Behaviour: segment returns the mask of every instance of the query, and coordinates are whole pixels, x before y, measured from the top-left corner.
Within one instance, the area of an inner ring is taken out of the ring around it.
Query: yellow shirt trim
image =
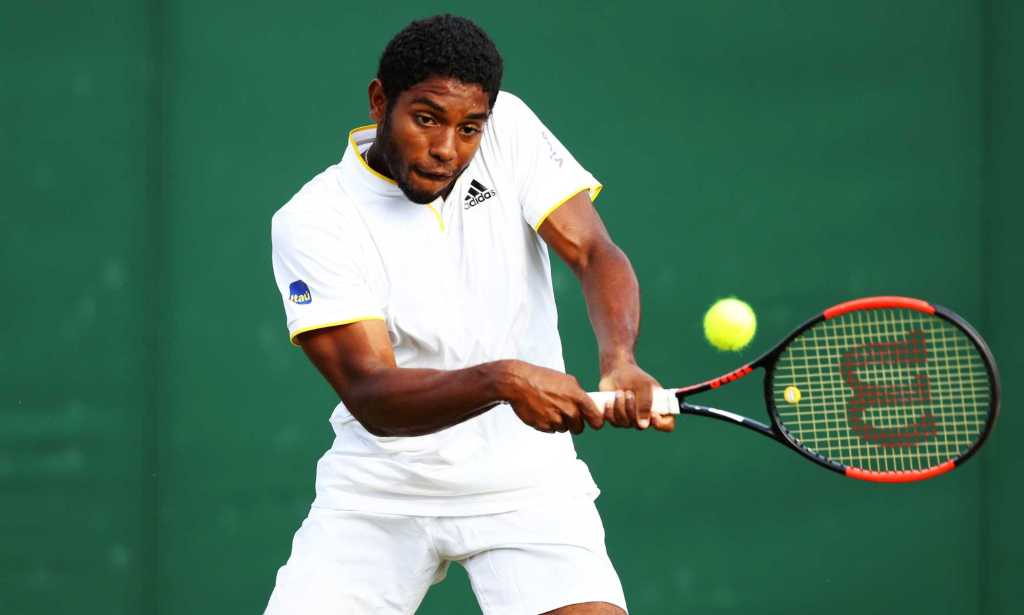
[[[575,190],[571,194],[554,205],[547,210],[533,227],[535,231],[539,231],[540,227],[543,223],[552,213],[571,199],[585,190],[589,191],[592,202],[595,202],[603,187],[600,183],[595,185],[588,186]]]
[[[393,185],[397,185],[396,181],[379,173],[368,164],[359,150],[354,138],[354,135],[358,132],[377,128],[377,124],[369,124],[352,129],[349,133],[349,141],[354,152],[362,166],[371,174]]]
[[[367,316],[361,316],[346,320],[327,323],[312,326],[303,328],[296,331],[290,335],[290,340],[293,345],[298,346],[300,345],[295,342],[296,337],[306,332],[320,329],[349,324],[362,321],[375,320],[385,320],[384,317],[376,315],[369,315]]]
[[[430,204],[424,205],[429,208],[434,215],[439,225],[441,231],[444,232],[445,230],[445,226],[442,218],[439,212]]]

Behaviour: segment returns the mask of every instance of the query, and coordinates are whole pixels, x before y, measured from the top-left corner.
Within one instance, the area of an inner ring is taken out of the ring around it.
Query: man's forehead
[[[400,95],[400,99],[407,104],[420,103],[447,111],[457,109],[469,113],[481,113],[486,114],[489,109],[489,98],[487,94],[479,84],[469,84],[450,77],[432,77],[410,87]]]

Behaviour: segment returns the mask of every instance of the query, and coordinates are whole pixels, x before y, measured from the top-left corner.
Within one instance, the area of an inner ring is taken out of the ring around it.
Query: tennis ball
[[[748,304],[734,297],[719,300],[713,304],[704,316],[703,325],[706,338],[714,347],[720,350],[737,351],[745,347],[752,339],[756,331],[756,318],[754,312]]]

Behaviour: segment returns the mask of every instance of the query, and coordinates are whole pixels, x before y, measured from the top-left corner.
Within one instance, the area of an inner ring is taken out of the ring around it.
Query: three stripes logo
[[[496,195],[496,191],[486,187],[475,179],[472,180],[467,194],[464,199],[464,209],[468,210],[473,207],[480,204]]]

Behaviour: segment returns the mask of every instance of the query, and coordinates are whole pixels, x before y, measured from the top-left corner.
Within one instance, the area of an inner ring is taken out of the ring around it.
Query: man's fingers
[[[560,417],[563,427],[560,431],[569,431],[575,434],[581,433],[584,426],[584,412],[581,412],[582,400],[587,398],[587,403],[592,403],[584,392],[580,391],[580,396],[573,400],[568,401],[576,403],[568,403],[564,405],[560,412]]]
[[[550,416],[545,422],[548,428],[544,429],[540,430],[550,433],[555,433],[564,432],[568,430],[566,418],[563,414],[555,414],[554,416]]]
[[[675,429],[676,415],[652,413],[648,407],[647,422],[642,426],[639,409],[641,401],[629,391],[616,391],[615,396],[604,403],[602,412],[600,425],[607,421],[618,427],[629,427],[634,426],[639,429],[644,429],[651,426],[659,431],[670,432]],[[584,416],[593,428],[599,429],[588,413]]]
[[[636,405],[637,427],[640,429],[646,429],[651,423],[651,407],[653,396],[652,391],[649,387],[643,386],[636,391]]]
[[[583,416],[592,429],[598,430],[602,428],[605,420],[605,414],[608,404],[606,403],[604,408],[599,408],[588,395],[583,395],[579,403]]]
[[[615,399],[614,424],[619,427],[629,427],[632,423],[627,406],[626,392],[617,390]]]
[[[585,424],[585,413],[578,411],[569,416],[568,422],[570,431],[574,434],[578,434],[583,431]]]
[[[652,426],[658,431],[669,432],[673,431],[675,426],[676,416],[669,414],[664,415],[655,413],[651,413]]]
[[[612,398],[607,401],[604,406],[604,420],[611,423],[616,427],[619,426],[619,420],[617,416],[617,407],[619,403],[619,396],[621,392],[616,391]]]
[[[631,390],[626,390],[627,409],[629,418],[629,425],[634,426],[640,430],[646,429],[650,424],[650,412],[649,403],[645,417],[640,416],[640,406],[636,394]]]

